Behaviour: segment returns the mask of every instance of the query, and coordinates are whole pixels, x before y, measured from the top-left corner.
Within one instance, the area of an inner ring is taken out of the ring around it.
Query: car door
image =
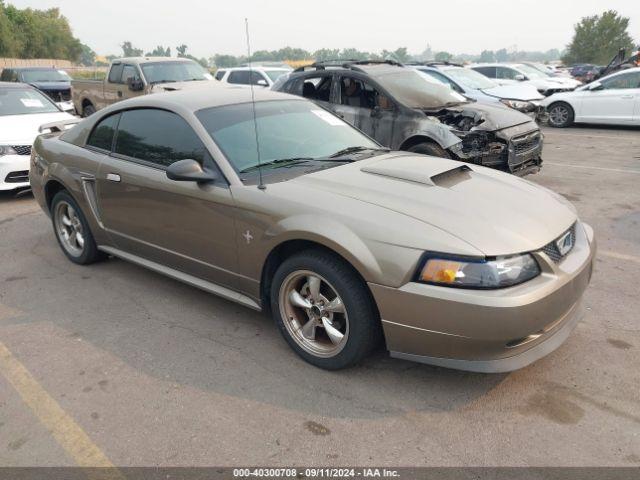
[[[349,74],[341,74],[337,80],[335,95],[333,99],[334,103],[333,107],[336,114],[385,146],[391,147],[395,122],[397,115],[397,108],[390,96],[372,82],[361,77]]]
[[[163,110],[144,108],[120,112],[111,153],[103,156],[97,177],[97,203],[101,221],[118,249],[127,253],[230,288],[237,286],[237,277],[231,272],[236,271],[237,258],[233,209],[234,203],[227,183],[220,172],[215,182],[203,184],[170,180],[166,175],[166,168],[175,161],[190,158],[198,161],[206,168],[217,170],[215,163],[199,138],[187,122],[175,113]]]
[[[628,124],[634,121],[635,104],[639,101],[640,81],[640,71],[618,73],[600,81],[601,88],[581,90],[582,100],[580,109],[576,116],[577,120],[585,122],[595,123]]]

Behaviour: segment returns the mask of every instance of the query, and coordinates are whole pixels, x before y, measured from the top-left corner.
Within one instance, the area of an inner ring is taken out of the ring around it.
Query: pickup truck
[[[141,95],[170,90],[179,90],[184,88],[187,82],[209,81],[214,79],[203,67],[190,59],[182,58],[155,57],[131,57],[112,60],[108,74],[104,80],[72,80],[71,85],[71,96],[77,114],[86,117],[111,104],[119,101]]]

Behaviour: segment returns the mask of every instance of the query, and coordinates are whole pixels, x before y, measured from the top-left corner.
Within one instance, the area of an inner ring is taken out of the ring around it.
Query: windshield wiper
[[[162,83],[174,83],[177,81],[175,80],[166,79],[164,80],[158,80],[150,82],[151,85]]]
[[[248,167],[240,171],[240,173],[245,173],[267,166],[272,166],[274,165],[279,166],[283,166],[286,164],[293,164],[300,163],[306,161],[315,160],[311,157],[291,157],[293,158],[276,159],[271,161],[265,162]]]
[[[337,152],[329,156],[328,159],[331,159],[365,151],[382,151],[387,152],[391,150],[383,148],[374,148],[359,146],[351,146],[353,147],[348,147]]]

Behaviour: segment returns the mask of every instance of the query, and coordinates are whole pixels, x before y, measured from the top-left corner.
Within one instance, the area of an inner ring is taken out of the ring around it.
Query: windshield
[[[145,63],[141,65],[145,78],[149,84],[169,82],[177,82],[207,80],[206,71],[198,64],[192,61],[188,61],[178,62],[173,61],[169,62],[159,62]]]
[[[274,82],[280,77],[284,74],[289,72],[286,70],[265,70],[264,73],[270,78],[272,82]]]
[[[306,100],[262,101],[255,104],[257,131],[260,148],[260,162],[266,163],[278,160],[296,158],[323,158],[350,147],[360,146],[374,149],[381,148],[376,143],[334,115]],[[246,103],[206,109],[196,112],[196,116],[236,170],[241,171],[256,166],[258,162],[252,103]]]
[[[467,102],[467,99],[439,81],[421,72],[411,69],[402,69],[398,72],[379,75],[374,77],[382,87],[384,87],[395,99],[411,108],[426,109],[435,109]]]
[[[473,70],[465,68],[453,68],[445,70],[445,73],[455,81],[471,89],[489,89],[498,85],[487,77]]]
[[[35,69],[33,70],[22,70],[22,78],[25,83],[48,82],[70,81],[71,78],[65,71],[53,69]]]
[[[10,88],[0,89],[0,116],[9,115],[35,114],[44,113],[52,113],[60,111],[48,98],[35,89]]]
[[[549,77],[550,75],[544,73],[535,68],[528,65],[522,64],[517,66],[518,69],[526,74],[526,76],[530,78],[534,78],[543,79]]]

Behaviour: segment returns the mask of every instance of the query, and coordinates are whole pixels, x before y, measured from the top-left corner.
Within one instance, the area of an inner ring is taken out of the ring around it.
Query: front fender
[[[418,125],[412,128],[407,129],[404,133],[404,138],[403,145],[411,143],[414,140],[419,137],[425,137],[434,142],[444,149],[449,149],[463,142],[460,138],[451,132],[450,128],[446,125],[425,119]],[[427,122],[426,125],[422,123]]]
[[[285,242],[293,240],[315,242],[335,252],[347,260],[360,274],[366,281],[373,281],[382,277],[381,267],[373,253],[361,238],[345,225],[329,217],[306,214],[302,214],[282,219],[264,232],[265,245],[261,266],[265,261],[269,254],[277,247]]]

